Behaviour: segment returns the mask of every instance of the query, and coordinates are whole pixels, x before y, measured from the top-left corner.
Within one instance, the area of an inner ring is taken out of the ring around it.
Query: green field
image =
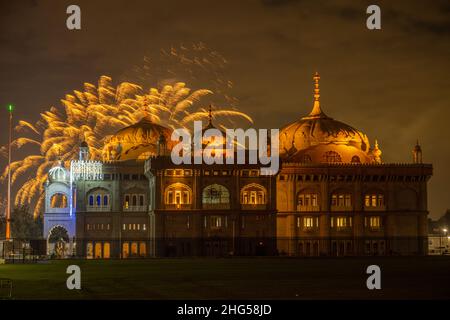
[[[306,259],[284,258],[186,258],[136,260],[115,260],[105,261],[65,260],[34,264],[0,265],[0,278],[9,278],[13,280],[13,299],[20,299],[321,299],[417,299],[450,298],[450,257],[368,257],[364,258],[328,258]],[[366,267],[371,264],[378,264],[382,269],[382,290],[368,290],[366,286]],[[71,290],[66,289],[66,267],[71,264],[79,265],[82,272],[82,290]]]

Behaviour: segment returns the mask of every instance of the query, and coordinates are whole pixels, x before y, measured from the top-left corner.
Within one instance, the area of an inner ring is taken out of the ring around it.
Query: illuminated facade
[[[290,255],[308,256],[331,255],[339,256],[358,255],[427,254],[427,182],[432,174],[432,165],[422,163],[422,152],[418,143],[413,150],[413,163],[395,164],[382,163],[380,150],[377,141],[371,149],[367,136],[353,127],[328,117],[322,110],[320,105],[319,76],[315,75],[314,105],[310,114],[280,129],[280,155],[282,159],[282,168],[277,178],[277,235],[279,252]]]
[[[377,142],[371,147],[368,137],[360,131],[325,115],[320,106],[319,78],[315,75],[314,104],[311,113],[280,130],[280,146],[281,168],[278,176],[261,176],[259,165],[218,165],[192,164],[174,165],[169,156],[172,146],[170,140],[172,130],[153,123],[147,116],[135,124],[121,130],[111,137],[103,147],[103,162],[89,161],[89,151],[86,144],[81,145],[79,160],[72,162],[72,168],[68,171],[61,165],[51,170],[46,188],[45,238],[50,239],[55,227],[66,228],[71,250],[77,255],[90,258],[209,255],[292,255],[297,256],[427,254],[427,182],[432,174],[432,165],[422,163],[422,152],[418,143],[413,151],[413,163],[387,164],[382,162],[380,149]],[[222,143],[203,139],[202,144],[216,144],[220,150]],[[63,195],[62,199],[52,200],[55,193]],[[214,127],[211,120],[204,130]]]

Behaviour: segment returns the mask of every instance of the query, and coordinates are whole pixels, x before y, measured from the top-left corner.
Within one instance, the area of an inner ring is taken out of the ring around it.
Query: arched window
[[[53,208],[67,208],[68,204],[67,196],[65,194],[61,193],[55,193],[55,194],[51,196],[50,203],[50,207]]]
[[[350,193],[342,192],[336,192],[332,194],[331,199],[331,205],[332,207],[351,208],[352,206],[352,197]]]
[[[369,193],[365,194],[364,201],[364,206],[367,208],[375,208],[384,207],[385,203],[384,202],[384,195],[381,193],[376,192],[372,193]]]
[[[166,204],[177,205],[186,204],[190,204],[191,202],[191,190],[187,185],[180,183],[174,183],[166,188],[165,195],[165,200]]]
[[[333,151],[329,151],[325,153],[323,157],[323,161],[329,163],[337,163],[342,162],[341,157],[337,152]]]
[[[109,199],[110,199],[109,191],[105,189],[101,188],[97,188],[90,190],[88,193],[88,201],[87,210],[90,211],[109,211],[110,209],[110,203]]]
[[[103,198],[103,206],[108,206],[109,204],[109,197],[108,195],[104,195]]]
[[[352,163],[361,163],[359,156],[356,156],[356,155],[352,157],[351,162]]]
[[[230,201],[230,195],[228,189],[222,185],[217,184],[213,184],[208,186],[203,189],[202,198],[202,203],[205,204],[228,204]]]
[[[309,191],[305,190],[298,193],[297,200],[297,210],[300,211],[309,211],[318,209],[319,205],[318,199],[318,195],[317,193],[313,191]]]
[[[124,195],[123,202],[123,210],[128,211],[137,211],[141,212],[147,210],[145,198],[145,194],[141,193],[128,193]],[[142,192],[137,190],[134,192]],[[133,191],[128,191],[131,192]]]
[[[241,195],[241,204],[250,204],[254,205],[259,204],[266,204],[266,191],[264,187],[260,185],[256,184],[249,184],[242,188]]]

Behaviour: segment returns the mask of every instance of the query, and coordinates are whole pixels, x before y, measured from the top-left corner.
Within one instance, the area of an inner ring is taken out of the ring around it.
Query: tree
[[[11,233],[13,238],[20,239],[35,239],[42,238],[43,223],[41,218],[34,219],[32,214],[27,206],[21,206],[15,207],[11,215]],[[1,216],[0,221],[0,238],[4,238],[5,236],[6,221],[5,216]]]

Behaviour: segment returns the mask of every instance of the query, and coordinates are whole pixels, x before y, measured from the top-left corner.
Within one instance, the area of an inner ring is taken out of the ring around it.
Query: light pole
[[[9,130],[8,153],[8,181],[7,200],[6,223],[6,230],[5,235],[7,241],[11,238],[11,223],[10,225],[11,219],[11,154],[12,132],[12,123],[13,111],[14,107],[10,104],[8,107],[9,115]]]
[[[440,249],[442,250],[441,254],[444,254],[445,250],[445,247],[442,247],[442,238],[446,236],[448,230],[447,228],[443,228],[442,230],[443,236],[441,235],[440,240]]]

